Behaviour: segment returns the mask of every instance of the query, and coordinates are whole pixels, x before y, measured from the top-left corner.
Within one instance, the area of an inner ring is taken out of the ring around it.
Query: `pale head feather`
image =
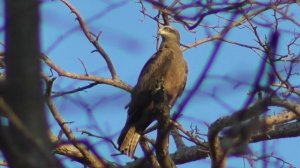
[[[180,37],[179,33],[174,27],[170,26],[164,26],[160,28],[158,32],[159,36],[160,34],[164,40],[174,40],[180,42]]]

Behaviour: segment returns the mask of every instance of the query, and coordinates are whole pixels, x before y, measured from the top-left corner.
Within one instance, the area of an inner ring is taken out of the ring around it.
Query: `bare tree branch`
[[[76,7],[73,7],[71,3],[70,3],[66,0],[61,0],[64,4],[68,6],[71,11],[76,15],[77,19],[78,20],[82,30],[87,38],[94,46],[98,52],[102,55],[106,62],[111,73],[111,75],[113,80],[118,80],[118,77],[114,67],[108,55],[105,51],[100,45],[97,40],[98,40],[98,37],[96,38],[91,34],[84,20],[79,13],[75,8]]]
[[[50,60],[50,58],[45,55],[42,55],[42,58],[45,63],[50,67],[52,68],[61,76],[69,77],[69,78],[81,80],[92,81],[96,82],[100,84],[106,84],[118,87],[127,91],[131,91],[131,87],[129,85],[118,79],[113,79],[103,78],[91,75],[88,76],[74,73],[65,71],[62,69],[60,67]]]
[[[103,159],[97,156],[96,156],[92,153],[82,144],[78,143],[78,142],[75,137],[70,128],[68,128],[63,119],[60,115],[56,108],[51,99],[51,91],[52,85],[54,80],[47,80],[47,89],[46,102],[53,116],[61,128],[68,139],[81,153],[84,157],[85,161],[87,165],[93,168],[104,168],[109,166]]]

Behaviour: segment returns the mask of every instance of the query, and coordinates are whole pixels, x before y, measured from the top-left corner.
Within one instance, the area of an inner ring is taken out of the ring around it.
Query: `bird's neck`
[[[176,48],[180,49],[180,47],[179,42],[173,40],[163,39],[163,40],[160,46],[160,49],[167,48],[173,48],[176,49],[174,48],[178,49]]]

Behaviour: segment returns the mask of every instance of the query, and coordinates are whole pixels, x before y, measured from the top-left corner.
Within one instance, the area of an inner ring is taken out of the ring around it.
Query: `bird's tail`
[[[121,136],[119,137],[118,142],[119,146],[119,150],[123,153],[127,154],[129,157],[133,158],[138,142],[140,138],[141,134],[138,132],[137,131],[135,126],[131,126],[127,129],[122,130]]]

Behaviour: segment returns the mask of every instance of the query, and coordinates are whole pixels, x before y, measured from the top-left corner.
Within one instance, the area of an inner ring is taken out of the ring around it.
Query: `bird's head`
[[[160,28],[158,32],[159,36],[160,34],[164,40],[173,40],[178,42],[179,44],[180,40],[180,36],[178,31],[174,28],[170,26],[164,26]]]

